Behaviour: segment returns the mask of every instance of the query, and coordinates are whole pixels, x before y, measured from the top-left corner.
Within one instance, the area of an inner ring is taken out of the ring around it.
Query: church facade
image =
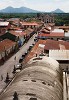
[[[39,17],[39,19],[45,23],[54,23],[54,15],[52,13],[51,15],[47,14],[40,14]]]

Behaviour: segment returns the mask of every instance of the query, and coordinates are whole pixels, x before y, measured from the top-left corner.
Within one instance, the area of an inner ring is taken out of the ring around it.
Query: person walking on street
[[[14,59],[15,61],[16,59],[16,55]]]
[[[3,79],[3,75],[1,75],[1,82]]]

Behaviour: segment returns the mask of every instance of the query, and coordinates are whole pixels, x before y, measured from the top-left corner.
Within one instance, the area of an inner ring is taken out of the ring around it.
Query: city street
[[[5,65],[0,66],[0,93],[6,85],[6,83],[4,82],[6,78],[7,72],[8,72],[10,78],[14,77],[13,76],[13,73],[12,72],[15,64],[15,66],[18,64],[19,60],[22,55],[23,54],[28,50],[29,46],[33,44],[34,43],[34,39],[37,35],[38,34],[34,34],[29,40],[29,41],[22,46],[19,51],[15,54],[8,60],[3,64]],[[16,60],[15,58],[16,56]]]

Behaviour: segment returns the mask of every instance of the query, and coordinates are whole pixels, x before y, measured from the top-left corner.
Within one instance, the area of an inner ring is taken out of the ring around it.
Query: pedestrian
[[[13,96],[13,100],[18,100],[18,95],[16,91],[15,91]]]
[[[17,73],[16,72],[16,68],[14,64],[13,74]]]
[[[14,59],[15,61],[16,59],[16,55]]]
[[[36,56],[37,58],[37,54],[36,52]]]
[[[1,75],[1,82],[3,79],[3,75]]]

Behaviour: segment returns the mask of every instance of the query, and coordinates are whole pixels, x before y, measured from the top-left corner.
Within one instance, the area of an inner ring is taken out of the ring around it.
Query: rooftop
[[[27,25],[30,26],[37,26],[39,25],[35,22],[21,22],[22,25],[27,26]]]
[[[42,37],[64,37],[64,33],[52,32],[50,34],[48,33],[49,34],[45,33],[41,33],[37,36]]]
[[[46,41],[44,40],[39,40],[34,46],[31,51],[26,58],[25,57],[24,63],[28,62],[31,58],[35,57],[37,53],[37,57],[40,53],[41,54],[42,51],[44,51],[44,47],[46,43]]]
[[[16,36],[19,36],[20,37],[25,35],[27,33],[20,30],[13,31],[13,30],[8,32],[10,32],[10,33]]]
[[[51,57],[56,60],[69,60],[69,50],[50,50],[49,53],[49,57]]]
[[[56,32],[61,33],[65,31],[62,29],[56,29],[52,30],[52,32],[55,32],[58,33]]]
[[[38,57],[44,50],[69,50],[69,42],[65,41],[62,40],[58,41],[48,39],[46,40],[39,40],[34,46],[31,51],[25,59],[24,61],[25,63],[29,61],[29,59],[30,59],[36,56],[36,53]]]
[[[8,26],[9,22],[0,22],[0,26]]]
[[[69,37],[69,32],[65,32],[65,37]]]
[[[52,99],[53,96],[54,98],[54,99],[58,100],[62,100],[62,84],[60,80],[63,77],[61,76],[60,76],[62,72],[59,66],[59,63],[55,60],[49,57],[43,57],[43,59],[41,60],[36,60],[35,63],[31,61],[33,60],[32,58],[30,61],[26,66],[26,68],[24,69],[14,77],[14,79],[6,90],[0,97],[1,100],[12,100],[13,98],[14,92],[16,91],[18,95],[18,99],[23,100],[35,100],[35,99],[32,98],[37,98],[36,100],[45,100],[48,99],[48,100]],[[56,89],[57,87],[57,91]],[[31,98],[33,99],[30,99]]]
[[[46,40],[45,48],[43,49],[48,50],[69,50],[69,42],[61,40],[57,41],[49,39]]]
[[[0,42],[0,53],[3,52],[11,47],[17,43],[15,42],[14,42],[8,39],[6,39]]]
[[[23,30],[18,27],[16,28],[12,28],[9,32],[12,34],[16,36],[21,36],[19,37],[32,33],[34,30],[30,28],[28,28],[25,30]],[[13,29],[14,29],[14,30],[13,31]]]
[[[34,30],[30,28],[27,28],[24,32],[27,34],[29,34],[33,32]]]

